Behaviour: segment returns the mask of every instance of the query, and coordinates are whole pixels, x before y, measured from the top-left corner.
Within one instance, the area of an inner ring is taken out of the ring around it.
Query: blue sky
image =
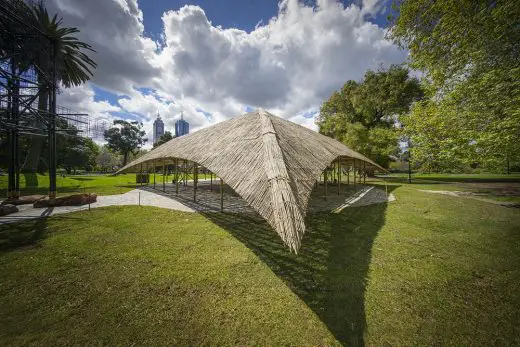
[[[267,23],[273,17],[277,15],[278,11],[278,0],[196,0],[187,2],[175,0],[152,0],[144,1],[140,0],[139,5],[143,11],[144,19],[145,33],[153,37],[158,37],[162,31],[162,23],[160,19],[165,11],[172,10],[177,10],[185,5],[197,5],[204,9],[209,20],[216,26],[221,26],[227,28],[238,28],[248,32],[252,31],[259,22]],[[385,26],[387,22],[386,18],[390,9],[390,2],[384,5],[386,9],[370,20],[380,26]],[[308,0],[304,2],[309,5],[314,5],[315,1]],[[343,0],[342,3],[347,6],[353,2],[351,1]]]
[[[358,0],[354,1],[318,0],[319,7],[314,1],[285,0],[280,4],[274,0],[195,0],[189,2],[174,0],[47,0],[50,12],[58,12],[66,25],[80,28],[79,38],[93,45],[97,52],[93,56],[98,65],[91,82],[83,86],[66,90],[60,95],[60,104],[108,121],[123,117],[141,120],[149,133],[158,110],[165,121],[166,128],[171,130],[182,109],[191,129],[196,130],[230,118],[256,108],[262,108],[299,124],[316,130],[315,120],[322,102],[349,79],[360,80],[367,70],[405,61],[407,54],[386,39],[385,28],[391,0]]]

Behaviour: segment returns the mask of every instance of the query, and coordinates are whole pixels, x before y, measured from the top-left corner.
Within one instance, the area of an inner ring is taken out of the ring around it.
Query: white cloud
[[[100,87],[121,94],[118,105],[125,111],[140,114],[146,128],[151,130],[151,124],[158,109],[166,122],[166,127],[172,130],[182,108],[192,128],[197,129],[243,113],[246,106],[259,107],[269,110],[280,116],[315,129],[314,118],[303,115],[316,114],[323,100],[350,79],[359,80],[367,70],[405,61],[406,54],[384,38],[385,30],[367,21],[365,17],[376,15],[384,4],[378,0],[363,0],[360,6],[353,4],[346,7],[333,0],[318,0],[315,8],[306,6],[296,0],[280,1],[278,15],[265,23],[259,22],[252,32],[213,26],[199,6],[186,6],[163,13],[164,30],[160,46],[143,35],[143,17],[136,0],[51,0],[69,23],[80,28],[83,39],[93,44],[99,52],[95,57],[99,64],[93,82]],[[144,94],[138,91],[138,87],[149,87],[156,92]],[[201,110],[212,115],[207,117]]]
[[[64,25],[77,27],[81,30],[77,37],[90,44],[97,53],[88,53],[98,64],[92,82],[101,87],[117,94],[127,94],[131,92],[133,87],[143,87],[153,85],[154,79],[160,76],[161,71],[152,64],[155,55],[156,43],[143,35],[144,27],[142,22],[143,16],[142,12],[138,7],[137,0],[51,0],[46,3],[51,14],[56,13],[63,17]]]

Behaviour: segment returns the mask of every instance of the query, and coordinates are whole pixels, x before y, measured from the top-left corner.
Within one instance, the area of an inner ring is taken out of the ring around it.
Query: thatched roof
[[[125,166],[119,172],[140,171],[141,165],[147,163],[149,168],[153,161],[160,167],[163,160],[177,158],[193,161],[212,171],[221,178],[269,223],[292,250],[298,251],[305,228],[304,219],[311,192],[316,181],[327,167],[335,160],[341,160],[345,166],[356,159],[358,168],[362,166],[383,169],[369,159],[333,139],[264,111],[255,111],[178,138],[173,139]]]

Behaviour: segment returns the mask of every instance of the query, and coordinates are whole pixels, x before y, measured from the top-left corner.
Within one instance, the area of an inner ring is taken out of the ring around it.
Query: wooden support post
[[[366,164],[367,163],[363,162],[363,184],[366,184]]]
[[[166,167],[166,161],[164,158],[163,163],[163,192],[165,192],[165,183]]]
[[[338,195],[340,195],[341,181],[341,158],[339,158],[338,161]]]
[[[354,158],[353,163],[353,180],[355,186],[356,184],[356,161]]]
[[[214,173],[210,172],[210,192],[212,192],[212,178],[213,174]]]
[[[175,164],[175,169],[176,187],[176,195],[180,194],[179,193],[179,165],[178,160],[176,157]]]
[[[327,200],[327,182],[328,184],[327,175],[327,167],[324,172],[324,184],[325,192],[324,199]]]
[[[220,209],[222,213],[224,210],[224,204],[223,187],[223,181],[221,177],[220,180]]]
[[[148,163],[146,163],[145,166],[145,173],[147,178],[144,183],[145,183],[146,186],[150,185],[149,184],[149,172]]]
[[[347,185],[351,184],[350,183],[349,180],[350,182],[350,175],[351,167],[349,163],[347,173]]]
[[[153,162],[153,180],[154,190],[156,187],[156,174],[155,159]]]
[[[194,163],[193,170],[193,193],[194,191],[193,199],[195,203],[196,201],[197,182],[198,180],[198,166],[196,162],[192,162]]]

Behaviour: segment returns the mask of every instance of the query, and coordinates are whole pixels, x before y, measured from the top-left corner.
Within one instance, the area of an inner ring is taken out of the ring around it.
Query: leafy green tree
[[[114,123],[115,126],[104,132],[104,137],[107,142],[107,147],[112,151],[120,153],[123,157],[123,161],[122,165],[124,166],[128,163],[129,154],[137,154],[139,149],[146,143],[145,132],[142,128],[142,123],[134,121],[130,122],[123,120],[115,120]]]
[[[67,171],[69,173],[73,172],[75,175],[77,168],[83,168],[90,171],[95,167],[95,160],[99,152],[99,148],[90,138],[78,137],[73,139],[71,144],[67,148],[62,157],[60,158],[61,164]]]
[[[81,136],[81,134],[75,126],[67,124],[65,120],[58,118],[56,121],[59,128],[63,130],[63,133],[60,133],[57,138],[57,165],[66,169],[68,173],[74,172],[78,169],[82,168],[90,171],[95,165],[95,159],[99,151],[99,146],[90,138]],[[43,153],[47,154],[48,146],[43,147]]]
[[[153,143],[153,148],[155,148],[173,139],[174,137],[170,131],[166,131],[159,139],[154,145]]]
[[[431,130],[419,124],[415,127],[408,121],[408,126],[416,131],[410,134],[416,145],[412,153],[421,156],[420,144],[432,134],[436,134],[439,147],[445,149],[447,157],[453,160],[491,168],[508,168],[511,162],[519,162],[520,144],[520,53],[520,31],[518,27],[520,7],[516,1],[454,0],[401,0],[395,2],[390,35],[400,46],[410,51],[412,68],[424,71],[432,86],[431,100],[413,110],[410,120],[428,122]],[[457,144],[448,156],[451,141]],[[445,124],[450,124],[450,128],[445,128]]]
[[[114,167],[119,165],[120,163],[120,156],[111,151],[106,145],[103,145],[100,149],[99,153],[96,157],[96,164],[98,168],[105,172],[107,171],[111,171]]]
[[[362,81],[358,82],[351,80],[346,82],[343,87],[322,104],[318,121],[320,133],[330,136],[344,143],[351,148],[373,159],[381,165],[388,167],[392,155],[398,155],[400,132],[396,125],[399,116],[408,112],[412,102],[421,98],[423,94],[419,81],[415,78],[410,78],[408,70],[400,66],[392,65],[387,70],[367,71]]]
[[[31,10],[30,24],[37,28],[48,37],[39,38],[38,44],[33,45],[29,63],[33,66],[37,66],[36,70],[39,86],[38,110],[49,111],[48,102],[51,85],[60,83],[66,88],[80,85],[89,80],[92,75],[92,71],[97,65],[84,51],[94,51],[90,45],[79,40],[72,35],[79,33],[78,29],[74,27],[63,27],[62,22],[56,14],[51,18],[43,2],[39,2],[29,5]],[[36,171],[44,140],[42,136],[32,136],[30,147],[23,166],[24,171]],[[50,81],[54,65],[56,65],[56,81]]]

